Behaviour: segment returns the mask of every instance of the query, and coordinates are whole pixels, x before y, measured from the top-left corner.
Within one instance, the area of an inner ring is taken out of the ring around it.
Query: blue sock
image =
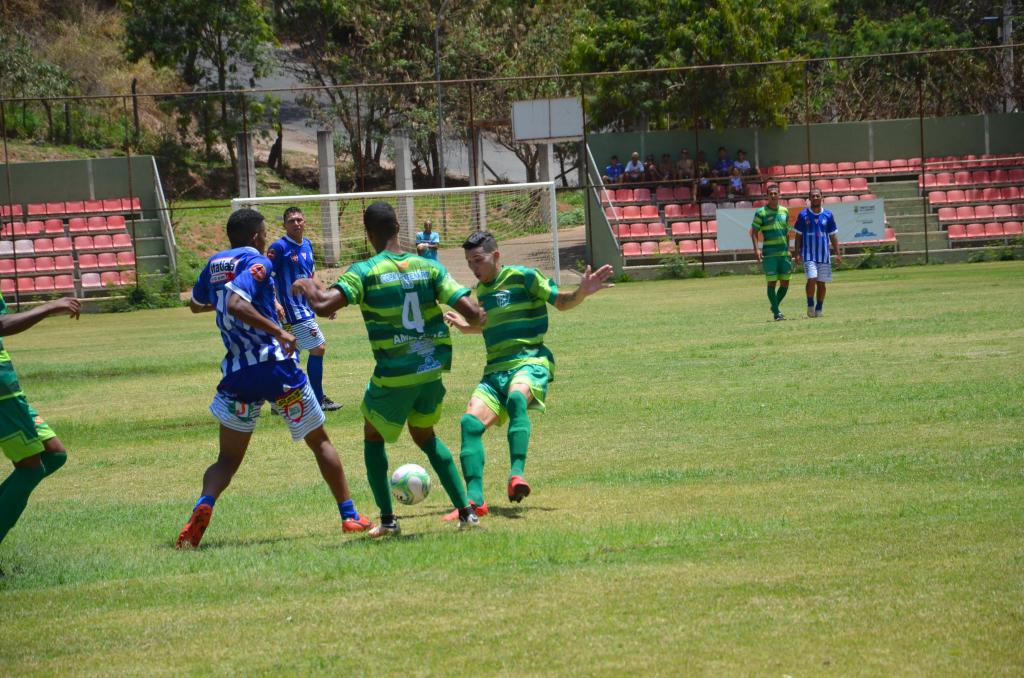
[[[323,377],[323,356],[309,354],[307,362],[307,374],[318,403],[323,401],[324,397],[322,381]]]
[[[812,296],[807,296],[806,298],[808,307],[812,307],[814,304],[814,297]]]
[[[816,311],[821,311],[823,306],[823,301],[818,301],[816,304]]]
[[[343,520],[348,519],[359,520],[359,514],[356,510],[354,500],[350,499],[343,502],[338,503],[339,511]]]
[[[215,504],[216,498],[208,495],[202,495],[197,502],[193,510],[204,504],[210,506],[211,510]]]

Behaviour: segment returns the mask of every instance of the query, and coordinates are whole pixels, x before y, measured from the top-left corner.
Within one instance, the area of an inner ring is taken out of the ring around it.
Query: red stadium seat
[[[17,289],[19,293],[31,293],[35,291],[34,278],[17,278]]]
[[[855,161],[855,170],[857,174],[866,175],[870,175],[874,173],[873,165],[871,161]]]
[[[861,198],[857,195],[852,194],[848,195],[845,195],[840,198],[840,203],[847,203],[858,202]]]
[[[985,236],[988,238],[1002,238],[1004,235],[1003,225],[998,222],[990,222],[985,224]]]
[[[99,273],[82,273],[82,287],[85,289],[89,289],[93,290],[101,287],[101,279]]]
[[[820,168],[820,172],[822,176],[835,176],[838,172],[838,168],[836,163],[821,163]]]
[[[37,276],[34,281],[35,285],[35,291],[38,293],[50,292],[54,291],[54,278],[50,276]]]
[[[18,217],[23,216],[23,207],[19,204],[9,205],[11,204],[5,204],[0,206],[0,216],[5,217]]]
[[[685,221],[679,221],[672,224],[672,236],[677,237],[689,235],[689,223]]]
[[[64,226],[62,221],[58,219],[49,219],[44,222],[44,233],[49,236],[60,235],[64,235]]]
[[[969,205],[956,207],[956,219],[959,221],[964,221],[974,219],[975,215],[975,207]]]
[[[646,223],[634,223],[630,225],[630,231],[629,235],[634,238],[647,237],[648,235],[648,228]]]
[[[688,202],[692,200],[692,192],[690,186],[677,186],[673,188],[673,199],[682,202]]]
[[[918,183],[919,187],[922,187],[927,189],[936,187],[936,174],[927,173],[918,177]]]
[[[804,196],[808,195],[810,191],[811,186],[811,182],[807,180],[801,180],[796,182],[796,191],[797,195]]]
[[[633,220],[637,220],[641,218],[641,211],[639,206],[635,205],[627,205],[622,208],[621,214],[622,218],[628,221]]]
[[[864,193],[857,196],[861,200],[877,200],[877,195],[873,193]]]
[[[689,218],[700,217],[700,208],[697,204],[689,203],[681,206],[681,216]]]
[[[606,189],[601,189],[600,198],[603,205],[612,205],[614,202],[614,189],[610,190]]]
[[[651,237],[666,237],[667,233],[665,225],[659,221],[648,224],[648,235]]]
[[[15,259],[4,258],[6,259],[0,259],[0,275],[10,275],[14,274],[16,270],[15,263]]]
[[[36,270],[34,258],[19,258],[14,261],[15,271],[20,274],[27,273],[34,273]]]
[[[947,197],[947,191],[932,191],[928,193],[928,202],[933,205],[945,204],[948,202]]]
[[[31,237],[42,235],[44,230],[44,222],[36,220],[25,222],[24,235]]]
[[[126,226],[124,215],[112,215],[106,218],[106,226],[108,231],[121,230],[125,230]]]
[[[845,176],[854,174],[856,170],[856,164],[853,162],[846,161],[837,163],[837,174],[841,176]]]
[[[1016,203],[1011,205],[1012,215],[1015,218],[1024,218],[1024,203]]]
[[[657,241],[648,241],[641,243],[641,256],[651,256],[657,253],[658,245]]]
[[[679,242],[679,252],[682,254],[695,254],[699,252],[697,240],[683,240]]]
[[[937,217],[940,222],[950,222],[956,220],[956,208],[950,207],[944,207],[938,209]]]
[[[27,204],[27,216],[41,216],[46,214],[46,205],[41,203],[37,204]]]
[[[5,295],[10,295],[14,294],[16,287],[15,281],[12,279],[6,278],[1,280],[0,281],[0,291]]]
[[[958,186],[967,186],[972,183],[971,179],[971,175],[970,171],[959,171],[954,173],[954,184]]]
[[[615,203],[625,203],[633,201],[633,189],[617,189],[615,192]]]
[[[102,208],[104,212],[118,212],[122,210],[121,202],[120,198],[115,198],[111,199],[102,199]]]
[[[633,202],[651,202],[651,196],[650,189],[646,188],[638,188],[633,190]]]
[[[850,190],[856,192],[863,192],[868,190],[868,184],[867,180],[863,177],[855,177],[850,180]]]
[[[974,219],[982,221],[987,221],[995,218],[993,206],[989,205],[978,205],[974,207]]]
[[[92,216],[94,217],[89,217],[87,223],[89,232],[103,232],[107,230],[106,218],[102,216]]]
[[[1008,186],[1002,188],[1000,192],[1000,200],[1007,201],[1007,202],[1020,200],[1022,197],[1021,188],[1016,186]]]
[[[12,223],[4,224],[0,233],[5,237],[23,237],[26,232],[26,226],[24,222],[17,221]]]
[[[912,168],[908,159],[894,159],[889,162],[889,168],[892,173],[909,171],[908,170]]]
[[[746,195],[752,197],[761,196],[765,195],[763,184],[757,182],[753,182],[746,185]]]
[[[1010,219],[1013,215],[1013,211],[1011,206],[1007,204],[999,204],[991,207],[993,219]],[[977,208],[976,213],[977,215]]]
[[[768,204],[768,201],[763,199],[759,199],[761,200],[757,200],[753,201],[752,206],[754,209],[759,208]]]
[[[54,289],[57,291],[69,291],[74,289],[74,279],[72,275],[58,275],[54,277]]]
[[[135,284],[136,278],[136,271],[134,269],[130,270],[121,271],[119,275],[121,285],[130,285]]]
[[[785,167],[783,176],[792,177],[796,177],[801,176],[804,172],[802,166],[798,164],[786,164]]]
[[[108,250],[113,248],[112,236],[108,235],[96,235],[93,240],[94,240],[93,248],[99,250],[101,249]]]
[[[844,197],[832,195],[830,196],[826,196],[822,199],[823,204],[835,204],[840,203],[844,201]]]
[[[53,252],[53,240],[49,238],[38,238],[34,240],[34,250],[36,254],[49,254]]]
[[[992,202],[1000,200],[1001,191],[999,188],[991,187],[987,187],[982,190],[982,200],[988,202]]]
[[[95,212],[99,212],[103,211],[103,204],[101,200],[85,200],[84,203],[84,211],[88,213]]]
[[[83,201],[69,201],[65,203],[65,205],[67,214],[74,214],[83,213],[85,210]]]
[[[45,204],[45,213],[49,215],[60,215],[65,213],[65,202],[52,202]]]
[[[658,206],[651,204],[646,204],[641,206],[641,218],[649,220],[659,220]]]
[[[976,170],[971,173],[971,184],[986,184],[991,183],[990,173],[986,170]]]
[[[78,255],[78,262],[79,268],[84,270],[89,269],[95,269],[99,267],[98,257],[96,254],[86,253],[82,253]]]
[[[53,257],[37,257],[35,260],[35,269],[37,273],[51,272],[55,270],[55,263]]]
[[[614,231],[619,238],[626,238],[630,237],[630,224],[618,224],[613,226]]]
[[[790,181],[784,181],[779,183],[779,188],[780,196],[789,196],[797,194],[797,183]]]
[[[665,216],[666,220],[673,218],[677,218],[681,216],[682,210],[680,205],[676,204],[669,204],[665,206]]]
[[[55,253],[66,252],[71,252],[73,248],[72,245],[72,239],[69,237],[58,237],[53,239],[53,250]]]
[[[700,246],[704,253],[713,253],[718,251],[717,245],[717,241],[713,239],[705,239],[700,239]]]
[[[767,168],[767,173],[769,177],[776,177],[783,176],[785,172],[784,166],[780,165],[772,165]]]
[[[82,233],[88,231],[88,223],[86,218],[80,217],[69,219],[69,233]],[[91,219],[96,217],[90,217]]]
[[[1024,235],[1024,225],[1018,221],[1011,221],[1003,223],[1004,229],[1004,234],[1010,237]]]
[[[117,253],[117,265],[122,266],[135,266],[135,257],[133,252],[129,251],[123,251]]]
[[[802,209],[807,206],[806,198],[801,197],[797,197],[788,199],[785,203],[787,207],[792,208]]]
[[[607,218],[610,222],[618,221],[622,219],[620,208],[614,206],[606,207],[604,211]]]
[[[74,259],[71,255],[59,255],[54,257],[54,268],[58,271],[73,271],[75,266]]]
[[[140,200],[137,196],[133,198],[129,198],[125,197],[120,199],[122,212],[141,212],[141,207]]]
[[[676,247],[674,242],[669,240],[658,241],[658,254],[672,254],[676,252]]]
[[[100,268],[111,268],[117,266],[117,255],[113,252],[102,252],[97,255],[97,263]]]
[[[1010,169],[1008,173],[1010,182],[1018,184],[1024,184],[1024,169]]]
[[[866,190],[867,180],[862,177],[856,177],[852,179],[838,178],[833,181],[833,192],[838,193],[843,193],[850,192],[853,188],[855,182],[862,182]]]
[[[964,191],[959,189],[953,189],[946,192],[946,196],[947,202],[952,203],[962,203],[967,201],[966,195]]]
[[[76,236],[74,239],[74,249],[77,251],[86,251],[94,249],[93,238],[90,236]]]
[[[936,187],[948,187],[954,185],[954,175],[949,172],[941,172],[935,175],[936,178],[935,183]]]
[[[964,193],[961,201],[970,203],[981,202],[984,198],[984,190],[980,188],[968,188],[960,192]]]
[[[639,243],[633,242],[627,242],[623,244],[622,249],[623,256],[628,257],[633,257],[641,255],[641,248]]]
[[[985,226],[981,223],[970,223],[966,225],[966,238],[973,238],[984,237],[985,233]]]
[[[886,160],[876,160],[871,163],[873,172],[877,174],[882,173],[888,173],[890,168],[890,161]]]
[[[816,179],[813,183],[814,188],[818,189],[824,193],[828,193],[832,192],[833,188],[833,181],[830,179]],[[837,181],[843,181],[842,179]]]
[[[704,234],[717,234],[717,220],[710,220],[704,223]]]
[[[656,188],[655,198],[657,202],[669,202],[673,200],[673,191],[671,187],[665,186],[660,186]]]

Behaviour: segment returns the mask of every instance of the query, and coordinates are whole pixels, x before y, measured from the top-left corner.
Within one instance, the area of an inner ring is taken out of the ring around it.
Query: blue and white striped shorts
[[[830,263],[804,261],[805,274],[808,279],[815,279],[820,282],[825,283],[832,282],[832,268]]]
[[[304,385],[285,394],[276,400],[276,404],[290,431],[293,440],[298,441],[325,423],[325,416],[308,381]],[[250,433],[254,431],[264,400],[252,402],[243,402],[234,399],[218,390],[210,406],[210,411],[224,426],[235,431]]]
[[[325,344],[326,341],[315,318],[310,319],[287,326],[285,328],[296,337],[298,347],[303,350],[309,350],[317,348]]]

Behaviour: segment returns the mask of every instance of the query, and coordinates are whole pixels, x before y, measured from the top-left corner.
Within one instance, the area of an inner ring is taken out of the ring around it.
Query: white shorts
[[[815,279],[820,282],[827,283],[832,281],[832,268],[830,263],[823,263],[808,261],[804,260],[804,266],[805,274],[808,279]]]
[[[275,402],[290,431],[294,441],[302,440],[308,434],[324,424],[325,416],[308,381],[302,388],[293,390]],[[235,431],[250,433],[254,431],[264,400],[249,403],[236,401],[217,391],[209,411],[226,427]]]
[[[326,341],[315,318],[309,319],[286,327],[296,338],[298,347],[303,350],[309,350],[317,348],[325,344]]]

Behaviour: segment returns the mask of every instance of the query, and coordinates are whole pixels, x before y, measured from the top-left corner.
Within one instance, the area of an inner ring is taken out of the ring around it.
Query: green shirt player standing
[[[399,534],[399,527],[392,505],[385,442],[395,443],[406,423],[415,444],[423,450],[456,508],[461,527],[476,525],[478,521],[466,495],[466,490],[450,451],[436,436],[433,427],[439,419],[445,390],[440,377],[452,366],[452,343],[439,303],[449,304],[480,326],[486,316],[465,287],[456,283],[440,263],[400,251],[398,219],[389,203],[376,202],[364,211],[364,227],[377,255],[354,264],[325,292],[311,279],[298,279],[292,286],[293,293],[306,295],[315,313],[324,317],[350,304],[360,306],[376,364],[361,406],[364,419],[364,456],[369,484],[382,516],[380,524],[368,532],[372,538]]]
[[[26,506],[30,495],[42,480],[63,466],[67,459],[67,451],[54,432],[28,402],[20,384],[9,355],[0,339],[0,445],[4,454],[14,464],[14,470],[0,485],[0,543],[18,520]],[[70,297],[58,299],[20,313],[9,314],[5,300],[0,295],[0,337],[16,334],[29,329],[46,317],[66,314],[77,320],[80,313],[80,300]]]
[[[762,264],[767,282],[767,293],[774,319],[780,321],[786,319],[780,310],[780,304],[787,293],[791,274],[793,268],[788,241],[789,223],[789,213],[787,208],[779,205],[779,188],[773,185],[767,188],[768,204],[759,208],[755,213],[750,232],[756,258]],[[761,250],[758,246],[758,233],[762,239]],[[779,287],[776,292],[776,281]]]
[[[478,515],[485,515],[489,511],[483,496],[483,470],[485,457],[482,436],[488,427],[508,420],[507,434],[511,466],[507,489],[509,501],[521,502],[532,490],[523,477],[531,428],[527,410],[532,408],[544,411],[548,383],[554,379],[554,356],[543,343],[548,324],[547,303],[562,311],[570,309],[601,289],[613,286],[605,283],[614,271],[608,264],[593,272],[587,267],[580,286],[572,292],[560,291],[554,282],[535,269],[502,264],[497,242],[491,233],[477,230],[463,244],[467,263],[479,282],[476,288],[477,297],[487,316],[482,328],[473,326],[455,312],[446,313],[445,320],[464,333],[482,332],[486,349],[487,361],[481,381],[473,393],[461,421],[462,444],[460,459],[470,499]],[[452,520],[457,516],[452,512],[445,519]]]

